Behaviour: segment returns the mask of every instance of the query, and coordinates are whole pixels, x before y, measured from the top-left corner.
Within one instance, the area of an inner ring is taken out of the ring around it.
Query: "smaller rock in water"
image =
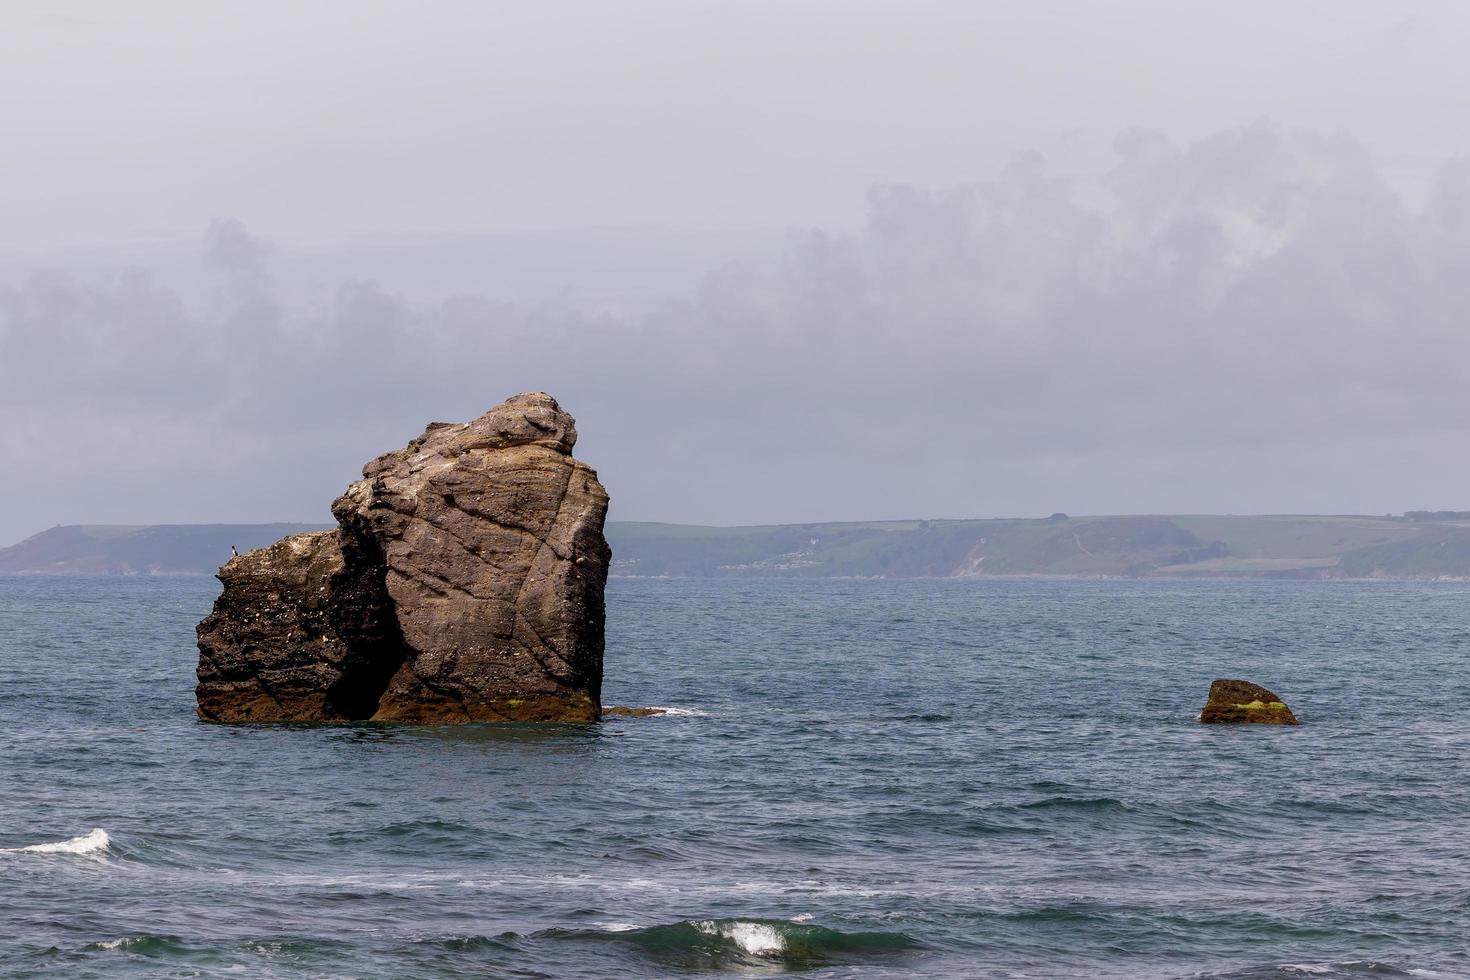
[[[670,713],[666,709],[654,707],[612,706],[603,708],[602,717],[643,717],[663,715]]]
[[[1200,715],[1200,721],[1207,724],[1250,724],[1299,725],[1298,720],[1284,702],[1270,690],[1247,681],[1235,679],[1217,679],[1211,684],[1207,703]]]

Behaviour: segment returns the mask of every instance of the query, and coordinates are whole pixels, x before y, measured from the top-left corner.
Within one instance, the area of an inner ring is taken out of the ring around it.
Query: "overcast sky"
[[[1119,512],[1382,512],[1470,505],[1470,58],[1470,4],[1438,3],[921,2],[649,2],[11,3],[0,49],[0,545],[58,523],[316,520],[369,456],[400,445],[433,419],[467,419],[518,390],[550,389],[579,420],[579,454],[598,468],[614,499],[612,518],[722,523]]]

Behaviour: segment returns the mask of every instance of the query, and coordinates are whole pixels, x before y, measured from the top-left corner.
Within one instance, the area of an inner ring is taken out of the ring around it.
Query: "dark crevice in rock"
[[[360,720],[372,718],[391,680],[411,653],[401,633],[392,601],[386,587],[386,567],[379,544],[371,537],[350,532],[344,528],[339,534],[345,566],[330,582],[335,601],[330,613],[332,625],[347,647],[339,678],[326,691],[326,701],[343,719]]]

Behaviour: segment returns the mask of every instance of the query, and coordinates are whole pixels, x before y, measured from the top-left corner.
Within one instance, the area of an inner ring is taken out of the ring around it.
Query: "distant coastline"
[[[290,534],[323,529],[327,526],[293,523],[261,524],[93,525],[59,525],[0,550],[0,573],[84,575],[91,574],[212,574],[231,557],[233,547],[243,552],[268,545]]]
[[[1470,580],[1470,512],[1411,512],[1403,516],[1225,515],[1150,515],[1072,517],[1060,514],[1038,519],[928,520],[727,527],[631,522],[609,522],[613,577],[985,578],[1275,578],[1333,580]],[[0,551],[0,573],[82,575],[213,574],[235,547],[242,552],[270,544],[289,534],[322,529],[328,525],[277,523],[188,525],[69,525],[52,528]]]

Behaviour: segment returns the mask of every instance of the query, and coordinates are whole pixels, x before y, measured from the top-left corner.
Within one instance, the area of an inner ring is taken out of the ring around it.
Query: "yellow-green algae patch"
[[[1280,701],[1265,702],[1258,700],[1247,703],[1236,703],[1233,707],[1249,710],[1280,709],[1284,709],[1287,705]]]

